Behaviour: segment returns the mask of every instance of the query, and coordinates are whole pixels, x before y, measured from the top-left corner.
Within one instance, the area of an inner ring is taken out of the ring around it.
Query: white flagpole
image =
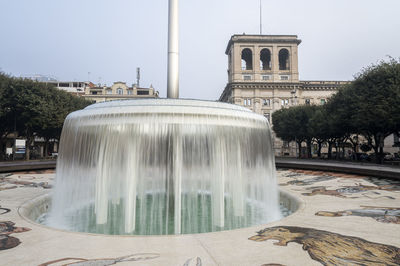
[[[179,8],[179,4],[178,0],[169,0],[169,23],[168,46],[168,70],[167,93],[167,98],[179,98]]]

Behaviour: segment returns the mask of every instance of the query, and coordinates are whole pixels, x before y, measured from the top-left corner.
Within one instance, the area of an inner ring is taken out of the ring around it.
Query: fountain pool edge
[[[48,229],[68,233],[79,234],[91,236],[120,237],[161,237],[182,236],[180,235],[112,235],[81,232],[72,231],[51,227],[37,222],[38,217],[50,209],[51,192],[36,197],[25,202],[18,207],[18,213],[21,218],[30,223],[36,226],[38,226],[44,229]],[[279,220],[273,221],[269,223],[240,228],[229,230],[225,230],[217,232],[209,232],[193,234],[181,234],[186,236],[193,235],[213,234],[217,233],[228,232],[246,229],[254,227],[266,226],[277,223],[277,222],[281,222],[295,215],[305,208],[305,202],[301,199],[288,192],[288,191],[280,187],[279,188],[279,203],[292,212],[292,213],[286,216]]]

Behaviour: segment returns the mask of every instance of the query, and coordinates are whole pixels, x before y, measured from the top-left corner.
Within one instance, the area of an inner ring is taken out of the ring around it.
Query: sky
[[[161,97],[166,97],[167,70],[168,0],[0,0],[0,71],[17,76],[40,74],[53,76],[60,80],[77,81],[90,80],[95,83],[111,85],[116,81],[123,81],[130,85],[136,82],[136,68],[141,67],[141,87],[152,86],[160,92]],[[400,0],[262,0],[263,34],[296,34],[302,41],[299,47],[299,72],[301,80],[349,80],[364,67],[384,59],[400,57]],[[180,98],[218,100],[227,82],[227,57],[224,52],[232,34],[260,34],[259,0],[180,0]]]

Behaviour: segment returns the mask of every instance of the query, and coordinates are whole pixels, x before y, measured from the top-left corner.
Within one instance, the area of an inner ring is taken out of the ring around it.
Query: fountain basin
[[[234,229],[267,223],[281,218],[272,143],[271,132],[266,118],[240,106],[210,101],[166,99],[117,101],[95,104],[69,115],[64,123],[57,166],[56,181],[52,203],[47,222],[50,226],[66,230],[117,235],[123,234],[150,235],[199,233]]]
[[[52,203],[52,197],[51,193],[47,194],[44,194],[24,203],[18,208],[18,212],[22,218],[32,223],[47,227],[52,228],[46,224],[45,216],[51,208]],[[279,190],[279,198],[280,208],[283,214],[282,217],[284,218],[293,214],[302,208],[303,203],[297,198],[284,190]]]

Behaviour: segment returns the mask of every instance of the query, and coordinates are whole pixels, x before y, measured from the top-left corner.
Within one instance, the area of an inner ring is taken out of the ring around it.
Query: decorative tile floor
[[[82,266],[97,265],[177,265],[181,266],[222,265],[400,265],[400,181],[385,180],[359,176],[318,171],[278,170],[278,182],[281,188],[300,199],[304,204],[295,214],[273,223],[254,227],[222,232],[192,235],[135,237],[127,236],[107,236],[65,232],[44,227],[23,219],[18,213],[18,207],[25,202],[36,197],[50,192],[55,174],[51,171],[43,171],[20,173],[8,176],[0,173],[0,265],[78,265]]]

